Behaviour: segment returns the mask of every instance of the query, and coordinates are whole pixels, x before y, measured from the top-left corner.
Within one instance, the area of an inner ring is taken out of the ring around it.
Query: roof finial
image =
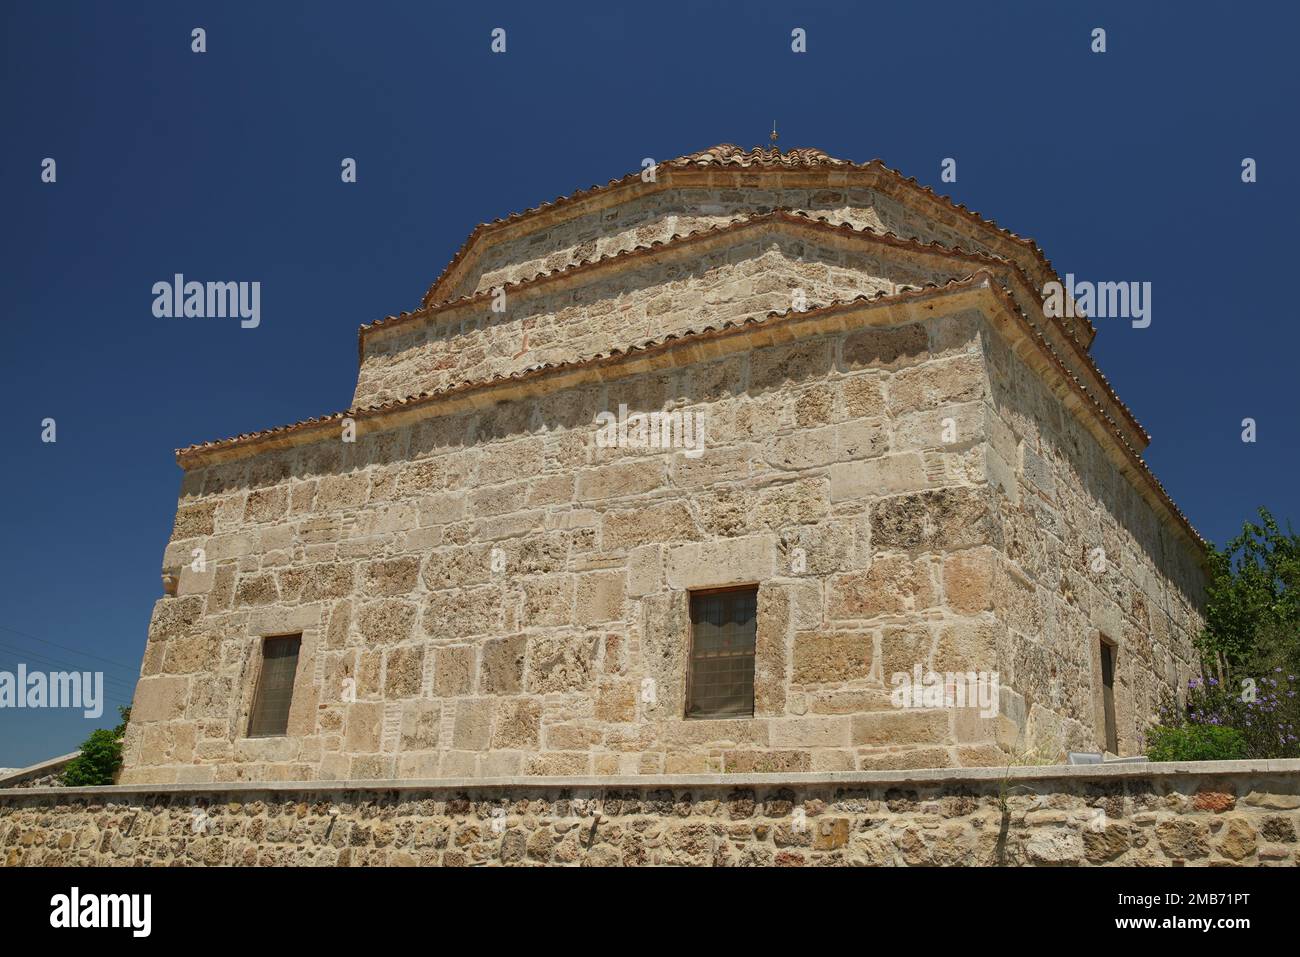
[[[774,119],[773,128],[770,134],[770,141],[771,141],[773,150],[777,150],[777,141],[779,137],[776,126],[776,122]]]

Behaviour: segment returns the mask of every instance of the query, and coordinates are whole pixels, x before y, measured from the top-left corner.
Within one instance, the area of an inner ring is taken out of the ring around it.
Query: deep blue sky
[[[720,142],[762,143],[775,118],[783,147],[814,146],[855,161],[877,157],[1040,243],[1059,270],[1087,279],[1153,282],[1151,328],[1102,321],[1094,351],[1103,370],[1154,437],[1147,459],[1203,535],[1221,543],[1261,504],[1297,520],[1299,325],[1289,299],[1297,223],[1295,5],[1156,3],[800,3],[580,4],[277,3],[6,3],[3,15],[3,147],[0,152],[5,452],[0,482],[5,547],[0,550],[0,667],[118,663],[105,717],[92,723],[76,712],[0,710],[0,766],[18,766],[73,749],[95,725],[110,726],[135,681],[180,483],[173,448],[346,408],[356,378],[356,326],[413,306],[475,224],[635,170],[644,156],[666,159]],[[262,281],[262,326],[244,331],[234,321],[154,319],[151,286],[178,271],[196,279]],[[342,157],[358,159],[359,183],[340,183]],[[1258,159],[1259,183],[1241,184],[1240,161]],[[1089,52],[1092,27],[1108,30],[1108,53]],[[939,183],[941,159],[958,159],[958,182]],[[208,53],[190,52],[192,27],[207,29]],[[42,158],[57,159],[58,183],[40,183]],[[1239,440],[1244,416],[1259,421],[1257,444]],[[790,30],[807,29],[808,53],[790,52]],[[507,54],[491,54],[489,32],[507,29]],[[57,419],[58,443],[41,444],[40,421]]]

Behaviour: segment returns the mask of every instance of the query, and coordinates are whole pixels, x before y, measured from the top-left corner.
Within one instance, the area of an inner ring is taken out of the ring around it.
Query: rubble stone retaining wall
[[[795,774],[759,774],[422,782],[377,781],[46,789],[0,790],[0,860],[6,865],[286,865],[309,866],[408,865],[885,865],[1296,865],[1300,819],[1300,760]]]

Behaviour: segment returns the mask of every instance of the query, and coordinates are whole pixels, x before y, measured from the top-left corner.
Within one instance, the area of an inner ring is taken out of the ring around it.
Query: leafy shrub
[[[1229,541],[1222,550],[1210,548],[1207,556],[1212,576],[1207,586],[1204,630],[1196,640],[1205,662],[1205,672],[1226,680],[1239,673],[1260,674],[1280,666],[1289,671],[1300,671],[1300,537],[1288,528],[1284,532],[1267,508],[1258,509],[1260,522],[1244,522],[1242,534]]]
[[[1284,673],[1279,666],[1271,673],[1258,678],[1243,677],[1231,682],[1222,682],[1216,678],[1189,680],[1185,708],[1166,706],[1160,709],[1160,727],[1165,730],[1200,729],[1232,730],[1240,737],[1244,751],[1242,757],[1263,759],[1300,757],[1300,697],[1297,693],[1297,675]],[[1148,732],[1148,741],[1153,740],[1154,732]]]
[[[122,762],[122,737],[129,719],[130,709],[126,707],[118,707],[121,723],[113,729],[96,729],[80,747],[80,753],[65,766],[62,777],[63,785],[71,787],[93,786],[113,784]]]
[[[1155,727],[1147,732],[1147,756],[1153,761],[1190,761],[1242,759],[1246,757],[1246,740],[1240,732],[1232,728],[1209,725],[1197,725],[1189,724],[1179,727]]]
[[[1160,724],[1163,728],[1206,727],[1229,728],[1241,733],[1248,758],[1300,758],[1300,699],[1296,677],[1300,672],[1300,537],[1288,527],[1284,530],[1265,507],[1258,509],[1259,522],[1245,522],[1241,533],[1221,550],[1209,548],[1208,557],[1211,576],[1206,590],[1205,627],[1196,640],[1206,680],[1194,679],[1188,685],[1185,707],[1167,706],[1161,709]]]

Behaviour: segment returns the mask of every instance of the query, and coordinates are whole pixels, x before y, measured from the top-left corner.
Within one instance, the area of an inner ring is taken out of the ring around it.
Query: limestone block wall
[[[916,287],[970,276],[981,264],[927,254],[907,254],[879,245],[818,242],[804,235],[774,227],[679,249],[667,249],[578,281],[554,283],[509,295],[506,312],[494,313],[486,301],[368,334],[352,407],[365,407],[460,383],[513,373],[543,363],[566,362],[605,353],[650,339],[792,309],[792,290],[802,289],[809,307],[897,291],[900,285]]]
[[[1055,754],[1062,750],[1100,750],[1106,745],[1102,707],[1100,643],[1103,637],[1114,646],[1116,717],[1120,753],[1141,754],[1144,748],[1142,733],[1161,704],[1172,699],[1200,669],[1192,641],[1203,625],[1201,612],[1206,576],[1198,547],[1160,518],[1108,456],[1097,440],[1070,415],[1038,376],[997,337],[989,337],[985,345],[994,415],[988,422],[988,460],[997,518],[997,555],[989,595],[1000,626],[998,661],[1011,692],[1007,714],[1023,732],[1019,747]]]
[[[993,669],[997,620],[979,600],[996,533],[983,435],[992,408],[975,310],[946,315],[937,305],[927,319],[880,327],[849,324],[837,332],[776,344],[760,337],[661,371],[585,384],[455,414],[438,414],[346,443],[328,439],[188,471],[164,565],[180,572],[177,593],[156,604],[127,736],[123,783],[203,782],[588,774],[846,770],[1000,763],[996,728],[953,709],[895,710],[888,703],[888,675],[914,667]],[[733,583],[759,584],[756,714],[752,720],[686,721],[683,717],[688,590]],[[706,415],[708,442],[700,458],[675,449],[599,448],[594,417],[623,403],[635,412],[672,408]],[[302,646],[287,736],[249,739],[247,729],[263,637],[301,633]],[[204,550],[204,570],[191,567],[195,548]],[[958,431],[946,442],[945,419]]]
[[[745,775],[729,779],[692,778],[592,780],[403,786],[400,782],[352,782],[340,785],[0,791],[0,861],[6,866],[649,866],[658,865],[729,866],[1294,866],[1299,863],[1300,761],[1080,768],[1013,768],[913,774]]]

